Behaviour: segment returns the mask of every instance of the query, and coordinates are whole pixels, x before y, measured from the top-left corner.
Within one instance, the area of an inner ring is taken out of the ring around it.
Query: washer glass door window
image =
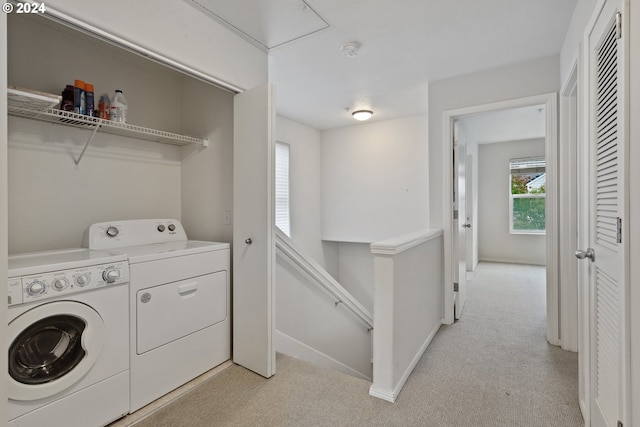
[[[81,338],[87,324],[81,319],[71,315],[65,314],[48,317],[36,322],[22,332],[13,342],[9,350],[9,373],[14,380],[24,384],[40,384],[52,381],[63,376],[76,367],[86,354],[82,346]]]
[[[8,382],[8,395],[10,399],[26,401],[41,399],[54,395],[76,384],[93,366],[101,353],[105,339],[105,327],[101,316],[93,309],[85,304],[69,301],[58,301],[38,306],[19,315],[8,324],[9,359]]]

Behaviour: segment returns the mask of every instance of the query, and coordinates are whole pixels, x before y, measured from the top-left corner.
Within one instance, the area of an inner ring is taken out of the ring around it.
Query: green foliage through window
[[[545,158],[533,158],[531,159],[516,159],[510,161],[510,213],[511,217],[510,232],[515,233],[521,232],[526,233],[543,233],[545,229],[545,218],[546,206],[545,202],[546,188]]]
[[[513,198],[513,230],[545,230],[545,203],[546,199],[537,197],[538,198]]]

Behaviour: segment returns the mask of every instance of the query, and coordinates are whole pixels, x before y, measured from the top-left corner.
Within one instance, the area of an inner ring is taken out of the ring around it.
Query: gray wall
[[[430,199],[429,204],[431,228],[443,228],[443,204],[446,200],[443,179],[443,151],[444,147],[442,125],[444,111],[537,95],[558,91],[560,87],[559,74],[559,56],[553,56],[527,62],[521,63],[429,83],[429,177],[431,184],[429,188]]]
[[[478,144],[479,157],[478,186],[478,240],[479,260],[545,265],[546,250],[545,246],[546,236],[542,235],[509,234],[509,160],[516,158],[521,158],[545,155],[545,140],[541,139],[484,144]]]
[[[131,42],[157,56],[180,67],[189,67],[193,72],[242,89],[249,89],[268,82],[268,64],[267,54],[231,31],[224,25],[216,21],[192,6],[187,1],[157,0],[152,3],[126,0],[113,0],[102,2],[92,2],[90,7],[81,6],[77,0],[53,0],[45,2],[47,9],[66,14],[121,39],[126,43]]]
[[[276,133],[276,140],[290,145],[290,203],[291,237],[302,250],[325,268],[325,259],[321,239],[321,214],[322,210],[321,197],[321,142],[320,131],[282,116],[277,116]]]
[[[418,115],[400,119],[352,126],[322,132],[322,233],[323,239],[332,241],[370,243],[427,228],[429,223],[429,175],[428,171],[429,157],[427,115]]]
[[[233,235],[233,217],[232,213],[233,189],[233,94],[219,90],[208,84],[192,79],[184,79],[181,88],[182,99],[181,120],[182,130],[189,134],[209,139],[209,145],[206,149],[199,146],[187,146],[182,148],[181,176],[181,212],[182,222],[190,239],[231,242]],[[225,211],[231,211],[231,221],[225,225]]]
[[[110,220],[163,217],[183,219],[188,235],[193,238],[230,241],[232,227],[223,225],[223,210],[231,208],[232,188],[231,176],[233,133],[232,94],[195,80],[145,59],[43,21],[39,22],[14,15],[9,18],[8,84],[58,94],[77,78],[93,83],[97,96],[104,93],[112,94],[116,88],[123,89],[129,104],[129,122],[136,125],[209,138],[212,146],[205,149],[182,148],[98,132],[78,167],[73,162],[90,136],[89,131],[13,117],[9,117],[8,216],[10,253],[45,250],[79,246],[84,231],[91,223]]]

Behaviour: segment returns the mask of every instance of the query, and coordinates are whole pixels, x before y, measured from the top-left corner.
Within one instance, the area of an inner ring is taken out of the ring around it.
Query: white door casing
[[[547,272],[546,276],[547,300],[547,340],[554,345],[559,345],[559,326],[558,317],[559,313],[558,276],[558,243],[557,228],[558,224],[556,187],[557,173],[557,93],[544,94],[445,111],[443,115],[443,142],[444,146],[442,163],[443,167],[442,181],[445,189],[453,189],[453,152],[450,148],[453,137],[453,123],[458,117],[514,108],[544,104],[545,118],[545,148],[547,169],[547,222],[546,226],[547,246],[546,262]],[[454,306],[453,275],[456,259],[453,255],[453,241],[455,237],[453,215],[452,191],[444,191],[443,210],[444,225],[443,229],[444,259],[444,324],[452,324],[454,320]]]
[[[589,90],[589,151],[590,155],[589,204],[589,236],[590,248],[577,253],[585,262],[590,260],[589,275],[590,303],[590,421],[592,426],[616,426],[619,421],[626,424],[628,417],[628,379],[627,332],[628,266],[626,260],[628,244],[624,227],[628,227],[626,178],[627,122],[626,118],[628,101],[624,91],[627,86],[626,58],[627,54],[623,22],[624,6],[621,0],[607,0],[604,5],[588,38]]]
[[[565,86],[560,100],[561,110],[561,119],[562,141],[559,147],[559,198],[559,262],[562,267],[559,271],[561,345],[563,349],[578,353],[578,303],[579,299],[577,282],[578,270],[578,261],[574,255],[575,250],[579,247],[577,239],[578,233],[578,181],[579,183],[577,146],[578,136],[578,64],[576,60],[569,79]]]
[[[7,112],[7,15],[3,13],[0,17],[0,32],[3,36],[0,40],[0,170],[3,177],[7,176],[7,145],[8,137]],[[0,185],[0,277],[8,277],[7,267],[8,249],[8,205],[8,185],[6,179],[1,179]],[[7,420],[7,387],[0,388],[0,420]],[[0,340],[6,342],[7,329],[7,325],[0,322]],[[7,319],[7,305],[3,304],[0,308],[0,318]],[[7,352],[3,352],[0,356],[0,366],[7,366]],[[0,292],[0,300],[7,301],[7,290],[4,286]]]
[[[468,272],[473,271],[475,267],[474,250],[474,246],[476,245],[474,237],[475,230],[474,221],[475,216],[473,207],[474,205],[473,180],[473,156],[468,153],[466,157],[465,169],[466,195],[466,201],[465,205],[466,215],[466,222],[469,226],[466,233],[466,268]]]
[[[275,310],[273,274],[275,270],[275,250],[273,237],[274,215],[274,137],[275,110],[273,106],[273,87],[268,84],[237,94],[234,99],[234,142],[233,203],[234,220],[233,239],[233,361],[267,378],[275,374],[275,352],[273,344],[273,331],[275,327]]]
[[[466,146],[459,134],[457,121],[454,124],[453,155],[454,173],[453,177],[454,213],[453,221],[454,225],[453,252],[453,256],[454,280],[457,285],[458,290],[454,299],[455,303],[455,319],[460,319],[463,311],[466,300],[466,264],[467,244],[466,229],[467,220],[466,207],[466,183],[465,179],[466,153]]]

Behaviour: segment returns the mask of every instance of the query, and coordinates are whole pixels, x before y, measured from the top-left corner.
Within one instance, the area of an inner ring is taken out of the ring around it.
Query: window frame
[[[544,174],[546,174],[546,158],[543,156],[534,156],[534,157],[510,159],[509,162],[508,187],[509,199],[509,234],[516,235],[546,235],[546,193],[535,193],[513,194],[512,191],[512,181],[514,173],[513,163],[531,161],[540,161],[544,162]],[[533,199],[536,198],[545,198],[545,228],[541,230],[518,229],[514,229],[514,203],[515,199]]]
[[[274,225],[280,229],[287,237],[291,237],[291,148],[290,144],[279,141],[276,141],[274,151]],[[286,147],[286,173],[279,169],[279,156]],[[282,175],[286,175],[286,185],[282,185]],[[286,216],[282,217],[282,212],[286,212]],[[286,195],[281,192],[286,191]],[[280,199],[285,198],[284,202]],[[281,205],[285,205],[283,208]]]

